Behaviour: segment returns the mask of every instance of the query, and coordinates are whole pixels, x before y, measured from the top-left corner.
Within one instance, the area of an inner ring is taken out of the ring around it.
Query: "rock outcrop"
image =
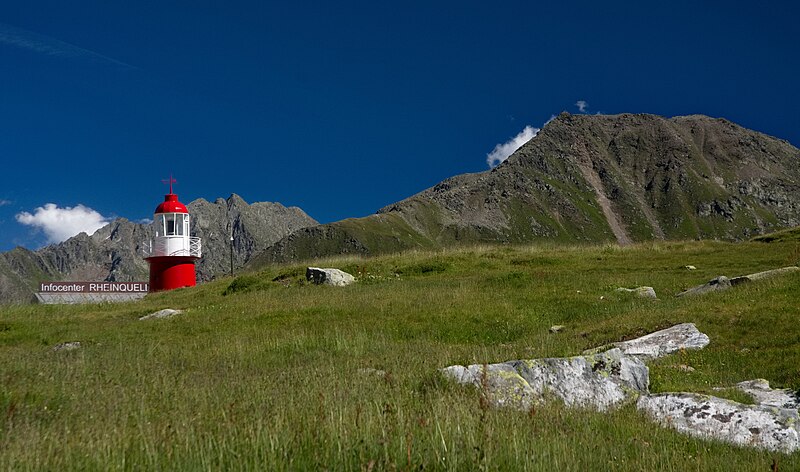
[[[605,411],[631,399],[637,399],[636,408],[662,425],[696,437],[714,439],[738,445],[791,453],[800,449],[800,418],[798,411],[800,395],[787,389],[771,389],[767,380],[759,379],[737,383],[735,387],[753,397],[757,405],[748,405],[717,397],[692,393],[669,393],[649,394],[649,370],[642,360],[658,358],[681,349],[701,349],[709,343],[708,336],[698,331],[693,323],[685,323],[632,340],[615,344],[611,350],[579,357],[512,361],[496,364],[453,365],[440,370],[442,374],[462,384],[474,385],[495,407],[509,407],[524,410],[541,401],[548,395],[562,400],[567,407],[585,407]],[[680,364],[679,369],[690,373],[694,368]],[[606,345],[591,351],[606,349]]]

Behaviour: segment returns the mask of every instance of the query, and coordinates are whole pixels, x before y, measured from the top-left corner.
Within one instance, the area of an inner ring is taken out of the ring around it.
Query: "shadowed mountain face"
[[[405,249],[480,242],[510,243],[543,240],[570,242],[616,241],[622,244],[655,239],[687,239],[706,238],[739,240],[779,228],[800,225],[800,151],[785,141],[749,130],[725,120],[696,115],[669,119],[652,115],[571,115],[563,112],[500,166],[486,172],[456,176],[407,199],[381,209],[376,215],[302,229],[284,238],[254,260],[253,265],[343,253],[374,254]]]
[[[149,225],[136,224],[124,219],[118,219],[89,236],[82,233],[61,243],[49,246],[36,251],[19,248],[0,254],[0,303],[26,302],[31,300],[39,282],[47,280],[98,281],[139,281],[148,279],[148,266],[141,251],[143,243],[151,238]],[[200,198],[187,205],[192,219],[191,234],[202,238],[203,257],[197,264],[197,281],[205,281],[230,270],[230,235],[234,236],[234,267],[239,268],[260,252],[281,238],[300,228],[318,223],[297,207],[285,207],[278,203],[261,202],[250,205],[234,193],[228,200],[219,198],[213,204]]]

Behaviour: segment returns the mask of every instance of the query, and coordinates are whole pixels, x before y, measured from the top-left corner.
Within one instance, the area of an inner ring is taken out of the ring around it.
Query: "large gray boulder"
[[[797,409],[786,409],[763,405],[747,405],[717,397],[688,393],[666,393],[639,397],[637,408],[647,414],[662,425],[696,437],[718,440],[742,446],[749,446],[788,453],[795,451],[800,447],[800,436],[797,428],[799,419]]]
[[[551,358],[527,360],[515,360],[497,364],[476,364],[467,366],[455,365],[440,370],[444,375],[462,384],[470,384],[480,388],[494,406],[507,406],[520,409],[526,409],[550,395],[557,397],[570,407],[581,407],[603,411],[648,392],[649,380],[649,370],[640,359],[624,355],[618,348],[592,355],[567,358]]]
[[[308,267],[306,273],[307,280],[319,285],[321,284],[335,286],[347,286],[355,281],[354,277],[350,274],[338,269],[330,268],[322,268]]]
[[[683,323],[631,340],[614,343],[586,351],[583,354],[590,354],[614,347],[621,349],[625,355],[634,356],[643,360],[655,359],[671,354],[680,350],[691,349],[701,349],[708,345],[710,341],[707,335],[699,331],[693,323]]]

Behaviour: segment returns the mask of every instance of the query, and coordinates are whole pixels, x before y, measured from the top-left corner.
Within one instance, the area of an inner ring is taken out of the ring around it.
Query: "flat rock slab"
[[[777,276],[784,275],[800,270],[800,267],[794,266],[789,266],[787,267],[764,271],[738,277],[731,279],[731,285],[735,286],[742,283],[757,281]]]
[[[644,298],[657,299],[656,293],[653,287],[645,286],[642,286],[631,289],[622,287],[616,289],[617,292],[623,293],[627,293],[635,295],[639,297]]]
[[[656,359],[673,353],[683,349],[701,349],[708,345],[710,341],[707,335],[699,331],[693,323],[683,323],[631,340],[615,343],[586,351],[583,354],[589,354],[613,347],[621,349],[625,355],[634,356],[643,360]]]
[[[761,405],[787,409],[793,409],[797,410],[800,406],[800,398],[797,393],[789,389],[772,389],[766,379],[755,379],[738,383],[735,387],[740,390],[752,396],[755,401]]]
[[[140,317],[139,320],[162,319],[170,318],[176,315],[183,313],[183,310],[169,309],[162,309],[162,310]]]
[[[772,407],[761,405],[747,405],[716,397],[689,393],[667,393],[640,397],[636,407],[664,426],[672,428],[682,433],[701,438],[714,439],[742,446],[748,446],[788,453],[795,451],[800,447],[800,435],[797,428],[799,418],[797,410]]]
[[[691,288],[677,294],[676,296],[680,297],[690,295],[699,295],[711,292],[725,290],[738,285],[756,281],[800,271],[800,267],[794,266],[787,267],[764,271],[742,276],[735,277],[730,279],[725,276],[719,276],[702,285]]]
[[[570,407],[582,407],[603,411],[648,392],[649,380],[649,370],[640,359],[624,355],[620,349],[613,349],[599,354],[566,358],[551,358],[527,360],[516,360],[495,364],[454,365],[440,370],[443,374],[461,384],[471,384],[479,388],[494,406],[527,409],[550,395],[557,397]]]
[[[346,286],[354,282],[355,278],[350,274],[335,268],[322,268],[308,267],[306,273],[306,279],[317,285]]]
[[[65,342],[57,344],[51,349],[55,352],[64,351],[71,351],[79,349],[81,347],[81,343],[76,341],[71,342]]]

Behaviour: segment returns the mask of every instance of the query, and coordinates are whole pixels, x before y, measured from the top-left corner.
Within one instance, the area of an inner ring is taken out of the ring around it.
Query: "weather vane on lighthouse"
[[[165,195],[164,201],[157,206],[154,214],[152,226],[152,239],[144,245],[145,258],[150,266],[149,288],[151,292],[170,290],[177,288],[195,286],[196,282],[195,262],[202,257],[201,238],[190,236],[190,215],[185,205],[178,201],[177,195],[173,193],[173,184],[178,182],[170,175],[170,179],[161,181],[169,186],[169,193]]]
[[[173,183],[177,183],[177,180],[173,178],[172,174],[171,173],[169,179],[162,179],[162,183],[170,185],[169,186],[169,194],[173,194]]]

